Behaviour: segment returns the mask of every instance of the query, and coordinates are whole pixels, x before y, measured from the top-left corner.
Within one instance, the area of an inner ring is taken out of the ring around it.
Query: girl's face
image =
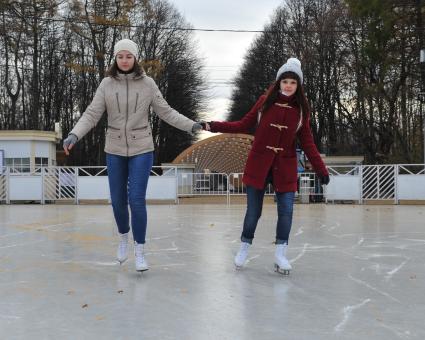
[[[134,65],[135,61],[135,57],[129,51],[123,50],[119,52],[118,52],[116,56],[116,61],[119,69],[123,71],[128,71],[132,69]]]
[[[297,88],[297,81],[294,79],[289,78],[285,78],[280,81],[280,90],[289,96],[293,95],[296,92]]]

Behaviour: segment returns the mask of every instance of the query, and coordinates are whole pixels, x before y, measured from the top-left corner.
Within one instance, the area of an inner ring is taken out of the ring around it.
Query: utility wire
[[[72,24],[88,24],[94,26],[113,27],[143,29],[163,30],[178,31],[187,31],[210,32],[239,33],[266,33],[268,34],[283,33],[283,30],[273,30],[269,29],[257,30],[235,29],[217,29],[201,28],[181,27],[159,26],[149,26],[125,24],[116,22],[112,22],[113,19],[107,19],[112,21],[108,23],[100,22],[95,22],[88,20],[80,20],[72,18],[50,18],[29,16],[25,15],[18,18],[26,20],[31,19],[46,22],[58,22]],[[352,30],[342,29],[292,29],[287,32],[292,33],[352,33],[353,31],[360,32],[367,31],[367,29],[360,28],[356,28]],[[15,16],[4,16],[9,19],[17,19]]]

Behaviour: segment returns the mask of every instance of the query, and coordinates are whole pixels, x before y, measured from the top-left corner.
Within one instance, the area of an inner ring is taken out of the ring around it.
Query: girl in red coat
[[[297,189],[297,167],[296,144],[297,139],[323,184],[329,184],[329,175],[314,142],[310,128],[310,109],[302,87],[303,77],[300,60],[291,57],[277,72],[276,81],[271,85],[266,94],[261,96],[253,107],[240,121],[230,122],[219,122],[215,121],[205,124],[205,129],[214,132],[239,133],[248,133],[250,129],[257,126],[254,141],[246,163],[243,178],[247,193],[247,208],[241,238],[241,245],[234,261],[237,268],[243,267],[246,261],[249,248],[252,242],[257,224],[262,212],[263,201],[266,185],[272,183],[276,194],[278,217],[276,235],[275,267],[278,272],[288,275],[291,267],[286,255],[292,222],[294,196]]]

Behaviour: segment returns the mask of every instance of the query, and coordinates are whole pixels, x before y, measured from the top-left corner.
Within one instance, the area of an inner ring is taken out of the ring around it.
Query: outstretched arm
[[[196,132],[196,126],[194,129],[194,121],[181,114],[169,106],[169,105],[163,97],[156,83],[152,79],[153,98],[151,104],[154,112],[163,120],[169,124],[181,130],[189,132]]]
[[[209,123],[210,129],[211,132],[238,133],[246,133],[257,124],[258,117],[258,113],[265,99],[265,95],[262,95],[251,109],[241,120],[232,122],[225,122],[213,121]]]
[[[80,118],[75,126],[70,133],[76,136],[78,140],[81,140],[98,122],[106,110],[105,96],[104,87],[106,78],[102,80],[99,86],[91,103],[87,108]]]

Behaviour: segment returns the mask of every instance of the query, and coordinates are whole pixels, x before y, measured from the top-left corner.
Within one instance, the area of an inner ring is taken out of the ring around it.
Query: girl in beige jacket
[[[202,129],[202,125],[191,120],[171,108],[164,99],[153,79],[147,76],[137,62],[139,56],[137,44],[127,38],[116,43],[114,50],[115,61],[108,72],[108,76],[102,80],[91,103],[63,143],[63,147],[67,156],[75,144],[79,140],[96,125],[106,110],[108,118],[108,128],[106,134],[105,148],[109,183],[113,212],[120,236],[120,240],[117,252],[117,259],[121,264],[128,259],[128,234],[130,230],[128,204],[130,204],[132,233],[135,244],[135,262],[137,271],[144,271],[149,268],[144,256],[144,248],[147,223],[146,198],[146,192],[150,171],[153,164],[153,153],[154,147],[151,130],[148,119],[150,106],[160,118],[176,128],[189,132],[194,132]]]

